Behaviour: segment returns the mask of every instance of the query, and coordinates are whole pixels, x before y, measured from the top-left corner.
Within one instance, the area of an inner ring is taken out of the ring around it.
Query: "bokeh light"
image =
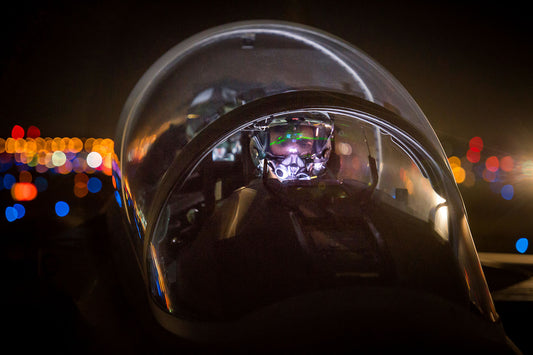
[[[461,159],[456,156],[452,156],[448,158],[448,159],[450,166],[452,169],[452,171],[454,167],[460,167],[461,165]]]
[[[484,169],[482,175],[483,179],[488,182],[495,182],[497,177],[496,172],[488,170],[489,169]]]
[[[476,178],[475,174],[471,171],[467,171],[465,177],[465,179],[462,185],[466,187],[470,187],[474,186],[476,181]]]
[[[477,152],[481,152],[483,149],[483,141],[480,137],[476,136],[477,137],[473,137],[469,142],[469,146],[470,150]]]
[[[527,238],[519,238],[516,242],[515,246],[517,251],[522,254],[526,252],[528,248],[528,245],[529,243]]]
[[[19,139],[24,137],[24,129],[19,125],[15,125],[12,130],[11,135],[14,140]]]
[[[89,177],[84,173],[77,173],[74,178],[74,193],[76,197],[81,198],[85,197],[88,193],[87,182],[89,181]]]
[[[5,215],[6,219],[10,222],[12,222],[16,220],[18,216],[18,214],[17,210],[13,207],[9,206],[10,207],[6,207],[5,211]]]
[[[60,217],[63,217],[67,215],[70,211],[70,207],[67,202],[62,201],[58,201],[55,205],[55,210],[56,214]]]
[[[466,173],[464,169],[463,168],[459,166],[455,166],[452,170],[456,183],[460,184],[464,182],[466,177]]]
[[[466,154],[467,159],[472,163],[476,163],[480,161],[480,158],[481,156],[479,151],[476,151],[469,149]]]
[[[5,189],[11,189],[14,183],[16,183],[16,179],[13,175],[8,173],[9,174],[5,174],[3,180],[3,184]]]
[[[499,159],[495,156],[489,156],[491,157],[487,158],[485,163],[486,169],[492,172],[494,172],[498,171],[499,167]]]
[[[88,182],[87,185],[88,190],[92,193],[96,193],[100,191],[102,188],[102,184],[101,180],[96,177],[91,177]]]
[[[28,171],[21,171],[19,175],[19,182],[32,182],[32,174]]]
[[[40,136],[41,133],[40,132],[39,128],[38,128],[35,126],[29,126],[27,132],[27,137],[30,138],[34,138],[34,139]]]
[[[84,173],[79,173],[75,175],[74,180],[75,183],[82,183],[87,184],[88,180],[89,182],[89,177]]]
[[[76,182],[74,186],[74,195],[79,198],[81,198],[85,197],[88,193],[89,192],[87,186],[88,185],[84,182]]]
[[[70,160],[65,160],[64,164],[61,165],[56,167],[56,171],[60,173],[61,174],[66,175],[72,172],[72,162],[71,164]]]
[[[76,173],[82,173],[86,170],[87,166],[85,159],[82,157],[79,156],[72,160],[72,170]]]
[[[16,201],[29,201],[33,200],[37,197],[38,191],[35,185],[31,183],[25,182],[20,183],[16,183],[12,185],[11,192],[12,198]]]
[[[533,161],[531,160],[526,160],[522,165],[522,173],[527,176],[533,176]]]
[[[514,190],[513,186],[508,184],[509,185],[504,185],[501,189],[501,193],[502,197],[506,200],[510,200],[513,198],[514,194]]]
[[[68,144],[68,150],[72,153],[79,153],[83,148],[83,143],[80,138],[75,137],[71,139]]]
[[[94,152],[89,153],[86,161],[88,166],[95,169],[99,167],[102,163],[102,157],[98,152],[92,151]]]
[[[39,176],[35,178],[35,182],[34,183],[38,191],[38,192],[42,192],[46,190],[48,187],[48,182],[45,177]]]
[[[501,158],[500,163],[500,169],[506,172],[510,172],[513,170],[514,166],[514,159],[510,156],[505,156]]]
[[[59,150],[57,150],[53,152],[52,157],[52,162],[55,167],[58,167],[64,165],[67,160],[64,152]]]
[[[17,203],[13,205],[13,208],[15,208],[17,212],[17,219],[20,219],[25,216],[26,211],[24,206],[20,204]]]

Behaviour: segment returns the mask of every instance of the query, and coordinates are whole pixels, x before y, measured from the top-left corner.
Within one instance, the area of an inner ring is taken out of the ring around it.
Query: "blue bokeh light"
[[[21,219],[25,215],[26,211],[23,205],[17,203],[12,206],[16,209],[17,213],[17,219]]]
[[[16,182],[16,178],[12,175],[8,173],[7,175],[6,173],[3,179],[3,184],[6,189],[11,189],[12,185]]]
[[[88,190],[92,193],[96,193],[100,191],[102,187],[102,183],[100,179],[96,177],[91,177],[88,181],[87,186]]]
[[[48,188],[48,184],[47,179],[41,176],[37,176],[39,177],[36,177],[34,183],[38,191],[38,192],[42,192],[46,190]]]
[[[70,209],[69,204],[63,201],[58,201],[55,206],[55,210],[56,214],[60,217],[64,217],[65,216],[70,212]]]
[[[8,206],[10,207],[6,207],[5,212],[6,219],[10,222],[11,222],[15,221],[18,217],[18,213],[15,207]]]
[[[529,242],[527,238],[521,238],[517,240],[516,245],[516,250],[520,253],[524,253],[527,251]]]
[[[511,200],[513,198],[514,194],[514,189],[512,185],[504,185],[501,190],[501,194],[503,198],[507,200]]]

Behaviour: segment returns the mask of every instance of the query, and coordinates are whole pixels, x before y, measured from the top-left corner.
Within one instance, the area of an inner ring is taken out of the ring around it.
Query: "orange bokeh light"
[[[464,182],[466,177],[466,173],[464,169],[463,168],[459,166],[456,166],[452,169],[454,177],[456,183],[460,184]]]
[[[85,197],[88,193],[88,188],[86,183],[84,182],[76,182],[74,186],[74,193],[76,197],[81,198]]]
[[[514,159],[510,156],[504,156],[500,161],[500,167],[503,171],[508,172],[512,171],[514,167]]]
[[[19,201],[31,201],[37,197],[37,188],[33,183],[25,182],[14,183],[11,189],[11,194],[14,200]]]
[[[487,159],[485,163],[486,169],[492,172],[496,172],[499,168],[499,160],[496,156],[492,156],[488,158]]]
[[[26,183],[32,182],[32,176],[30,172],[28,171],[21,171],[19,175],[19,182],[25,183],[23,182],[27,182]]]

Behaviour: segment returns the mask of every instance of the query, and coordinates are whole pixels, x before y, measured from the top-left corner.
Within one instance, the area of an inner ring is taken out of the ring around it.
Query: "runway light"
[[[10,222],[12,222],[16,220],[18,216],[18,212],[17,212],[16,208],[9,206],[10,207],[6,207],[5,212],[6,219]]]
[[[55,210],[56,214],[60,217],[64,217],[64,216],[68,215],[68,214],[70,210],[69,204],[63,201],[58,201],[55,205]]]
[[[501,194],[504,199],[507,200],[511,200],[513,197],[514,193],[514,189],[512,185],[504,185],[501,190]]]
[[[518,239],[515,246],[517,251],[522,254],[526,252],[528,248],[528,239],[526,238],[521,238],[519,239]]]

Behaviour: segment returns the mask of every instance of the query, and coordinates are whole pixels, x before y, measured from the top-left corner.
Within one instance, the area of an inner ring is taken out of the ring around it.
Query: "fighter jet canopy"
[[[122,208],[156,317],[166,329],[188,339],[238,341],[250,337],[309,339],[310,328],[321,334],[340,331],[339,324],[384,330],[396,323],[389,319],[408,319],[413,314],[424,314],[414,323],[421,328],[438,325],[441,332],[477,329],[476,322],[494,323],[497,318],[470,233],[463,204],[439,140],[416,102],[388,72],[359,49],[330,34],[305,26],[284,22],[256,21],[235,23],[203,31],[172,48],[145,73],[127,100],[118,128],[119,165],[114,172],[117,183],[117,200]],[[446,328],[451,318],[464,313],[461,323]],[[341,316],[347,321],[330,323],[323,320]],[[488,337],[491,331],[476,336]]]

